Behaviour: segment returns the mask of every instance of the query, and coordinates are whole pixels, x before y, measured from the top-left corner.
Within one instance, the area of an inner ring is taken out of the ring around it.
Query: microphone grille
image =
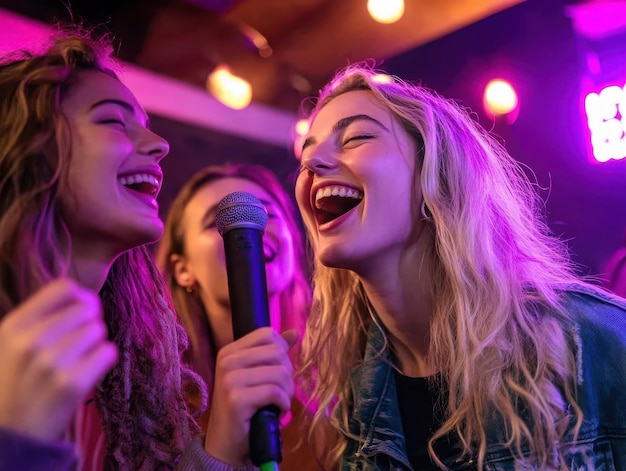
[[[267,210],[257,197],[248,192],[238,191],[227,195],[217,204],[216,223],[218,231],[221,235],[233,229],[240,228],[249,228],[264,231],[268,221],[268,217]]]

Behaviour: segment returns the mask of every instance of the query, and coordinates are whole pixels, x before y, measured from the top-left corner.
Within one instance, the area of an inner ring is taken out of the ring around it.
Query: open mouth
[[[349,187],[337,185],[333,185],[318,189],[315,196],[315,201],[314,212],[318,225],[324,224],[336,219],[352,210],[363,200],[363,193],[359,190]]]
[[[118,177],[119,182],[125,187],[136,192],[156,198],[160,188],[160,184],[159,180],[156,176],[142,173],[132,174]]]

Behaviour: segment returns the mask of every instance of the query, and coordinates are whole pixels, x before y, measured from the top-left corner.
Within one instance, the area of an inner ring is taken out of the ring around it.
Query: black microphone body
[[[270,320],[263,246],[263,234],[267,221],[267,213],[263,205],[254,195],[244,192],[236,192],[228,195],[221,200],[217,208],[216,225],[223,238],[232,318],[233,335],[235,340],[261,327],[270,326]],[[277,406],[268,406],[260,410],[252,417],[250,427],[250,457],[254,465],[259,467],[265,463],[282,461],[282,439],[280,432]]]

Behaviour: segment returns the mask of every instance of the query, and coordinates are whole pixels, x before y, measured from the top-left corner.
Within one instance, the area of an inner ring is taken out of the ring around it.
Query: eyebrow
[[[360,114],[346,117],[339,120],[333,125],[331,133],[334,134],[340,131],[344,130],[354,122],[364,121],[368,121],[373,123],[387,131],[389,130],[379,121],[372,117],[364,114]],[[316,143],[316,137],[310,136],[303,142],[301,153],[308,147]]]
[[[96,102],[90,106],[89,111],[93,110],[98,107],[110,104],[116,105],[122,108],[130,113],[134,115],[136,110],[129,102],[120,99],[106,98],[108,99],[103,99]],[[150,129],[150,120],[148,116],[144,116],[145,122],[145,126]]]
[[[217,206],[219,205],[219,201],[218,203],[211,205],[204,213],[201,219],[202,226],[206,225],[207,221],[217,213]],[[275,207],[277,204],[269,200],[258,198],[265,207],[267,211],[268,207]]]

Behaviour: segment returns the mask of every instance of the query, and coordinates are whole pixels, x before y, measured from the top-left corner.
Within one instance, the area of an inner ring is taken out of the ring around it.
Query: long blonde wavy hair
[[[565,246],[550,235],[547,226],[541,221],[542,203],[534,187],[518,163],[458,105],[426,89],[395,78],[389,83],[377,79],[371,65],[359,64],[344,69],[321,91],[310,118],[337,96],[353,90],[365,90],[390,111],[416,143],[416,175],[423,192],[413,195],[411,202],[417,209],[423,198],[431,214],[428,250],[425,256],[434,304],[433,319],[430,328],[429,363],[442,376],[447,395],[446,419],[427,444],[432,459],[440,468],[445,468],[432,446],[437,439],[454,433],[463,449],[463,455],[477,458],[479,469],[483,467],[488,445],[488,424],[495,415],[502,419],[508,448],[520,460],[526,451],[540,468],[565,466],[560,446],[567,432],[568,403],[575,420],[574,436],[582,424],[582,411],[577,404],[575,350],[568,328],[569,319],[561,304],[561,292],[579,281],[573,273]],[[347,444],[349,411],[354,392],[350,387],[350,372],[363,361],[367,330],[373,320],[360,280],[350,271],[325,267],[315,260],[313,305],[303,344],[302,382],[318,407],[314,419],[314,429],[331,423],[341,434],[331,454],[331,464],[336,466]],[[308,240],[315,254],[313,236]]]
[[[114,76],[111,45],[107,38],[90,38],[90,33],[77,28],[56,35],[49,48],[40,54],[20,52],[1,62],[0,72],[0,319],[51,280],[69,274],[69,250],[71,238],[60,208],[60,195],[69,190],[66,179],[71,158],[82,158],[71,154],[71,129],[61,110],[61,102],[84,70],[95,70]],[[123,253],[115,260],[100,294],[110,335],[120,350],[119,362],[97,388],[96,397],[101,410],[106,441],[105,469],[134,470],[167,469],[174,465],[185,446],[199,429],[186,402],[188,396],[204,387],[197,375],[181,364],[180,357],[187,344],[185,332],[176,320],[165,285],[148,249],[142,246]]]

